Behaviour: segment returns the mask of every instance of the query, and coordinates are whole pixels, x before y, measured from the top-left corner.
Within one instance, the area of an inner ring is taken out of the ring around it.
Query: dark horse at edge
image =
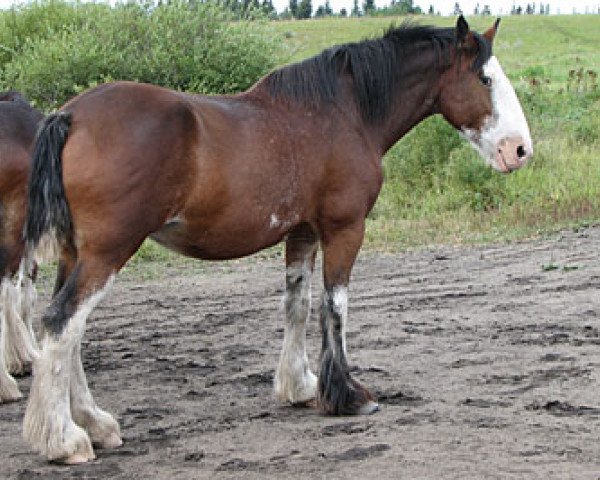
[[[31,321],[33,304],[35,300],[35,290],[33,285],[36,269],[33,252],[27,248],[22,234],[27,210],[27,185],[31,162],[31,155],[38,125],[43,117],[42,113],[33,108],[18,91],[0,92],[0,403],[18,400],[22,395],[15,380],[10,374],[20,375],[26,372],[38,352]]]
[[[54,235],[60,244],[59,272],[52,302],[42,317],[44,336],[24,421],[24,438],[47,458],[68,463],[87,462],[95,457],[92,445],[107,448],[122,444],[118,422],[96,404],[88,387],[79,353],[87,316],[102,298],[113,278],[147,237],[185,255],[208,260],[230,259],[248,255],[284,240],[286,248],[285,333],[274,388],[280,400],[297,403],[316,398],[319,408],[328,415],[367,414],[379,409],[374,396],[351,376],[347,360],[345,333],[348,311],[348,287],[351,271],[364,237],[365,220],[379,193],[383,181],[382,158],[386,151],[415,125],[432,114],[440,114],[466,137],[493,168],[506,173],[521,167],[532,154],[531,136],[518,99],[491,50],[498,23],[481,35],[471,31],[462,16],[453,29],[406,25],[391,29],[380,38],[334,47],[308,60],[272,72],[244,93],[226,96],[192,95],[143,84],[120,82],[103,85],[79,95],[45,120],[34,149],[25,240],[35,246],[45,234]],[[306,322],[310,312],[310,280],[318,247],[322,248],[324,290],[320,312],[322,346],[318,378],[310,371],[305,346]]]

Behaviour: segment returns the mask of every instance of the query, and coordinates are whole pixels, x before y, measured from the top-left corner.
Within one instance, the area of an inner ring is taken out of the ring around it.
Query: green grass
[[[392,250],[437,243],[463,243],[504,241],[542,235],[564,228],[597,223],[600,219],[600,91],[597,76],[600,69],[600,16],[535,16],[503,17],[493,49],[516,89],[529,122],[536,156],[527,167],[509,176],[497,174],[483,164],[469,146],[440,118],[430,118],[413,130],[390,151],[384,160],[386,180],[378,201],[368,220],[366,243],[372,248]],[[392,23],[400,24],[403,19],[378,18],[326,19],[274,23],[272,27],[283,40],[289,61],[296,61],[317,53],[331,45],[380,35]],[[454,18],[422,17],[415,20],[440,26],[453,26]],[[473,17],[468,19],[472,28],[482,31],[492,24],[492,18]]]

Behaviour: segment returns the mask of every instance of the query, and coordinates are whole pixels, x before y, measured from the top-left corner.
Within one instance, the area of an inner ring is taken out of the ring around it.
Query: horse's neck
[[[423,120],[436,112],[439,92],[439,80],[441,73],[433,64],[430,69],[420,69],[408,74],[402,79],[402,83],[395,95],[388,115],[382,125],[377,126],[377,130],[380,137],[379,143],[382,155],[386,152],[400,139],[414,127]]]

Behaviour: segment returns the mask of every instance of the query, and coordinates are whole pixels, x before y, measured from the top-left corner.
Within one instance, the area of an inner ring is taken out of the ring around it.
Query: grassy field
[[[530,124],[536,156],[527,167],[509,176],[503,176],[486,167],[470,147],[441,118],[430,118],[421,124],[395,146],[384,159],[386,181],[378,201],[368,220],[366,248],[399,252],[405,248],[444,243],[456,244],[506,241],[544,235],[562,229],[597,223],[600,219],[600,90],[596,76],[600,71],[600,15],[576,16],[539,16],[503,17],[494,47],[496,54],[519,95]],[[272,22],[273,36],[280,39],[283,46],[282,64],[301,60],[335,44],[360,40],[380,34],[393,23],[400,24],[404,18],[328,18],[306,21]],[[168,262],[177,262],[172,255],[147,242],[134,262],[155,259]],[[456,19],[447,17],[421,17],[416,22],[452,27]],[[481,31],[493,24],[493,18],[469,17],[471,28]]]

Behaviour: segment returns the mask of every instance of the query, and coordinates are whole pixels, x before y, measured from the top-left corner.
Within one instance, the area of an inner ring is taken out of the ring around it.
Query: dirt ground
[[[272,395],[272,381],[283,336],[281,299],[284,281],[282,260],[272,259],[210,264],[197,273],[165,267],[159,280],[141,281],[127,275],[117,283],[89,321],[84,348],[84,361],[90,386],[99,404],[114,414],[121,424],[125,444],[117,450],[97,450],[97,461],[76,468],[53,465],[31,452],[21,438],[21,423],[25,402],[0,406],[0,478],[42,479],[321,479],[600,479],[600,227],[559,234],[544,240],[505,245],[420,250],[399,255],[363,253],[355,267],[350,292],[348,348],[354,374],[378,396],[382,411],[367,417],[325,417],[314,410],[277,404]],[[314,316],[320,293],[319,277],[313,281],[313,314],[308,333],[309,355],[315,371],[321,337]],[[19,383],[26,393],[31,379],[22,378]]]

